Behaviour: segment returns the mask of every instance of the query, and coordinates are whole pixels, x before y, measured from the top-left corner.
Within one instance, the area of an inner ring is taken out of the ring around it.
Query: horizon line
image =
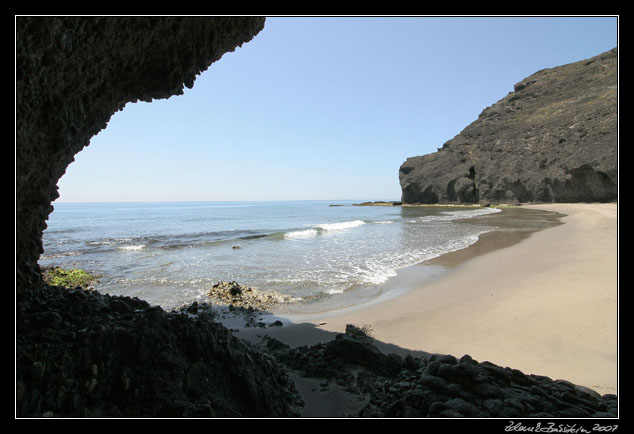
[[[246,202],[289,202],[324,201],[395,201],[399,201],[397,200],[371,199],[250,199],[246,200],[141,200],[119,201],[111,201],[107,200],[101,201],[55,201],[51,203],[52,205],[59,204],[98,204],[133,203],[216,203],[229,202],[233,203]]]

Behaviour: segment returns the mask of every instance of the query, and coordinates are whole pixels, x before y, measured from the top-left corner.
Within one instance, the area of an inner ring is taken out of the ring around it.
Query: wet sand
[[[288,317],[283,327],[239,331],[238,336],[256,341],[264,332],[292,345],[306,345],[331,339],[349,324],[370,326],[383,351],[451,354],[457,357],[468,354],[477,360],[515,368],[529,374],[545,375],[554,379],[564,379],[593,389],[602,394],[617,393],[618,377],[618,262],[617,203],[604,204],[553,204],[523,205],[524,209],[541,209],[565,214],[560,225],[535,232],[500,231],[486,234],[472,247],[429,261],[420,267],[440,267],[445,271],[421,282],[405,293],[351,309],[320,314]],[[405,275],[415,279],[419,271],[412,267]]]

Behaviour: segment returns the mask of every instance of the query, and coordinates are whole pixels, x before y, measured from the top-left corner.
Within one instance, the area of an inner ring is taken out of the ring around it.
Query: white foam
[[[67,252],[53,253],[49,255],[42,254],[40,257],[41,260],[57,259],[59,258],[71,256],[78,256],[82,254],[80,251],[69,251]]]
[[[129,251],[135,251],[143,249],[146,246],[143,244],[139,245],[133,245],[123,246],[119,247],[119,249]]]
[[[361,226],[365,224],[365,222],[361,220],[350,221],[337,223],[321,224],[316,224],[311,226],[319,228],[324,231],[335,231],[349,229]]]
[[[289,232],[284,234],[285,238],[290,239],[305,238],[309,238],[313,237],[317,235],[317,230],[315,229],[308,229],[304,230],[296,231]]]
[[[444,211],[436,215],[426,216],[418,218],[421,221],[449,221],[453,220],[471,218],[484,215],[496,213],[501,211],[501,209],[495,208],[480,208],[476,209],[464,210],[448,211]]]
[[[384,269],[373,270],[373,272],[367,274],[365,278],[366,281],[372,284],[381,284],[385,283],[388,279],[397,275],[394,269],[386,268],[382,268]]]
[[[132,238],[107,238],[107,239],[96,241],[89,242],[88,244],[97,246],[102,245],[111,245],[119,243],[129,242],[133,241]]]
[[[438,246],[428,247],[418,250],[410,250],[396,253],[389,255],[382,254],[368,259],[362,267],[356,267],[354,274],[360,277],[363,282],[371,284],[383,284],[389,279],[397,275],[396,271],[440,256],[448,253],[464,249],[478,241],[480,235],[489,231],[484,230],[477,233],[464,236],[455,239],[451,239],[444,243]]]

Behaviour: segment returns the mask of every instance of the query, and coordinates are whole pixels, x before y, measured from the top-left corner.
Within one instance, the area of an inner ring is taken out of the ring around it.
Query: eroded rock
[[[95,291],[57,287],[43,287],[18,306],[22,312],[30,312],[18,319],[16,339],[16,414],[20,417],[39,417],[48,412],[57,417],[298,417],[302,401],[286,371],[274,358],[234,336],[216,320],[210,310],[198,305],[170,312],[139,299],[105,295]]]
[[[42,250],[42,234],[57,194],[57,183],[78,152],[88,145],[92,137],[105,127],[111,116],[130,102],[145,101],[182,94],[184,87],[192,88],[195,78],[226,53],[251,40],[264,27],[264,17],[38,17],[17,16],[16,21],[16,415],[20,417],[46,417],[119,416],[123,417],[218,416],[295,416],[294,387],[274,360],[235,338],[210,315],[166,311],[140,300],[45,285],[37,262]]]
[[[289,303],[295,300],[293,297],[273,291],[264,291],[257,288],[245,286],[234,281],[228,282],[223,280],[212,286],[208,294],[212,301],[216,301],[221,303],[240,308],[256,310],[267,310],[278,304]]]
[[[514,91],[493,105],[483,110],[478,119],[434,153],[408,158],[401,166],[399,172],[403,203],[470,203],[573,202],[607,202],[616,200],[618,187],[618,118],[617,87],[618,53],[616,48],[588,60],[539,71],[514,86]]]
[[[348,392],[359,397],[359,401],[369,396],[369,402],[357,412],[347,416],[358,417],[438,417],[443,418],[466,417],[502,417],[550,418],[565,417],[617,417],[617,400],[615,395],[608,394],[601,396],[596,392],[569,382],[536,375],[527,375],[515,369],[499,366],[489,362],[478,362],[466,354],[459,359],[451,355],[434,355],[427,357],[402,356],[381,353],[370,338],[357,327],[348,325],[345,333],[339,335],[332,341],[315,345],[292,348],[270,337],[264,338],[263,347],[272,352],[281,363],[305,376],[335,382]]]

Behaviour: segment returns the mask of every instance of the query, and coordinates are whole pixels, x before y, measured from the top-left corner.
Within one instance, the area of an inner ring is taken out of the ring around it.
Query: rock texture
[[[16,17],[16,223],[17,277],[19,290],[40,279],[37,261],[42,250],[42,233],[46,226],[45,222],[52,209],[51,202],[58,198],[57,183],[76,154],[87,145],[92,137],[105,127],[111,116],[129,102],[146,101],[182,94],[185,86],[191,89],[196,77],[224,54],[251,40],[264,26],[263,17]]]
[[[265,310],[270,309],[275,305],[287,303],[294,301],[293,297],[271,291],[263,291],[256,288],[245,286],[234,281],[230,282],[222,281],[213,285],[207,294],[213,302],[228,305],[234,307],[255,310]]]
[[[477,119],[435,153],[409,158],[401,165],[399,173],[403,203],[463,203],[572,202],[613,201],[617,199],[618,176],[617,83],[617,48],[590,59],[539,71],[516,84],[513,91],[495,104],[483,110]]]
[[[279,360],[301,375],[313,378],[326,379],[322,383],[326,388],[335,383],[360,401],[368,402],[357,412],[346,416],[359,417],[455,418],[459,417],[480,418],[613,418],[617,416],[617,396],[603,395],[568,382],[535,375],[527,375],[518,370],[472,359],[468,354],[459,358],[449,355],[433,355],[427,358],[382,353],[374,344],[372,339],[360,328],[348,324],[345,333],[337,335],[333,341],[315,345],[292,348],[273,338],[266,338],[263,343]]]
[[[24,417],[298,417],[301,399],[286,372],[273,357],[236,338],[216,320],[212,311],[196,304],[169,313],[136,298],[104,296],[95,291],[45,286],[21,299],[17,307],[20,314],[16,326],[16,416]]]
[[[297,397],[294,387],[274,360],[248,347],[208,315],[197,315],[195,306],[184,312],[165,312],[140,300],[45,285],[37,261],[42,250],[42,233],[57,193],[57,183],[78,151],[89,144],[89,139],[106,126],[111,116],[129,102],[181,95],[184,86],[192,87],[196,76],[224,54],[252,39],[265,25],[262,17],[16,17],[16,417],[64,416],[69,417],[96,416],[142,417],[147,416],[293,416]]]

